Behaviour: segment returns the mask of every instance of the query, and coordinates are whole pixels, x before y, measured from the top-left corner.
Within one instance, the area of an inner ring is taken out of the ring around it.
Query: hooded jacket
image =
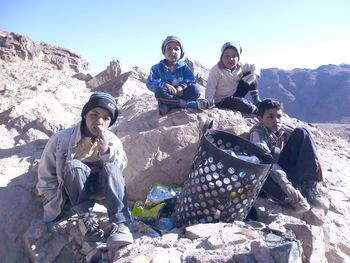
[[[82,139],[81,128],[81,121],[72,127],[58,132],[51,137],[45,147],[40,160],[38,171],[38,181],[36,186],[38,191],[38,195],[44,199],[44,220],[46,223],[54,220],[61,213],[65,198],[63,186],[63,169],[67,161],[74,159],[75,154],[78,142]],[[115,134],[108,130],[107,129],[108,137],[109,151],[105,154],[100,156],[100,161],[114,163],[123,171],[127,164],[127,158],[120,140]]]
[[[164,59],[157,64],[152,67],[148,78],[147,85],[148,89],[154,92],[157,87],[163,87],[167,84],[172,84],[175,88],[181,85],[184,89],[195,84],[196,84],[196,79],[192,71],[189,67],[184,61],[180,60],[176,62],[176,68],[174,73],[171,72],[166,64],[166,60]]]
[[[244,74],[249,72],[256,75],[258,77],[260,77],[260,70],[253,64],[242,64],[240,61],[233,70],[226,68],[220,60],[217,64],[210,69],[206,86],[205,97],[208,101],[212,102],[217,103],[224,99],[233,95],[237,90],[239,82]]]

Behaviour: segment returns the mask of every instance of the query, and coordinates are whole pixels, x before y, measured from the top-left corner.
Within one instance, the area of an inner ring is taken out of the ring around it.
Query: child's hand
[[[99,130],[98,134],[96,138],[96,140],[99,150],[100,155],[101,155],[105,154],[108,150],[109,148],[108,143],[108,139],[106,129],[103,128],[103,126],[98,126],[98,130]]]
[[[176,95],[180,97],[182,97],[184,92],[184,88],[182,86],[178,86],[176,89],[177,91]]]
[[[241,79],[248,84],[249,85],[250,85],[254,82],[256,81],[257,77],[255,74],[250,74],[246,76]]]
[[[173,86],[172,85],[167,83],[168,84],[165,84],[170,94],[175,95],[176,95],[177,91],[177,89]]]
[[[287,201],[291,203],[298,203],[300,199],[300,195],[299,191],[298,191],[289,183],[285,184],[284,184],[281,186],[283,191],[287,196]]]

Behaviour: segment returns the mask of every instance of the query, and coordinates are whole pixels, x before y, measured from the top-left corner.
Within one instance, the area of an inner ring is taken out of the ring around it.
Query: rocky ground
[[[43,149],[48,139],[53,133],[74,123],[80,118],[80,110],[93,90],[104,89],[112,93],[118,100],[120,115],[117,126],[113,127],[122,141],[130,163],[124,173],[130,198],[130,209],[136,200],[144,201],[153,181],[173,186],[181,186],[188,176],[197,147],[201,129],[205,120],[210,118],[215,120],[213,128],[244,136],[257,121],[256,117],[233,112],[215,109],[202,112],[191,110],[174,111],[164,117],[159,116],[153,95],[146,89],[145,82],[148,71],[141,68],[125,71],[121,63],[113,60],[105,71],[94,77],[88,76],[85,62],[73,53],[55,52],[53,47],[44,49],[28,39],[18,42],[19,36],[12,36],[12,40],[4,40],[8,33],[0,32],[0,129],[2,136],[0,144],[0,246],[1,262],[169,262],[335,262],[350,262],[350,229],[348,219],[350,215],[350,156],[349,139],[319,124],[310,124],[285,116],[285,121],[291,125],[308,127],[315,137],[322,162],[325,180],[320,186],[320,190],[330,203],[329,210],[314,209],[302,215],[296,215],[289,209],[259,197],[255,203],[259,219],[244,222],[238,221],[231,223],[201,224],[164,231],[162,235],[140,222],[135,225],[135,243],[118,250],[109,250],[103,242],[98,244],[85,242],[79,232],[75,217],[67,218],[49,227],[43,224],[41,203],[36,195],[37,165]],[[103,207],[96,206],[101,226],[106,227],[107,218]],[[61,59],[49,54],[48,50],[60,55]],[[193,63],[195,72],[202,72],[197,68]]]
[[[324,129],[337,136],[338,137],[342,138],[349,141],[350,139],[350,123],[316,123],[317,126]]]

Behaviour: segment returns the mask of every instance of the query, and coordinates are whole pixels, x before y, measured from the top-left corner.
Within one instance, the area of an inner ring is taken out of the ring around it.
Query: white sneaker
[[[306,188],[306,187],[303,189],[305,193],[305,195],[307,199],[311,205],[317,208],[322,208],[320,209],[328,210],[329,208],[329,202],[326,198],[322,197],[317,188],[317,184],[315,181],[310,187]]]
[[[108,247],[115,249],[128,245],[133,243],[133,236],[130,230],[126,225],[122,223],[120,224],[112,223],[111,226],[111,230],[109,236],[107,240]]]
[[[294,208],[294,212],[298,214],[302,214],[309,211],[311,208],[311,207],[305,198],[300,194],[300,201],[298,203],[292,204],[290,205]]]

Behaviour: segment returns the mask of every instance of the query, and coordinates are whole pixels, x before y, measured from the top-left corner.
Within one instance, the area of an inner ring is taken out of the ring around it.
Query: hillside
[[[140,223],[136,227],[134,233],[135,243],[116,251],[110,250],[104,243],[92,244],[84,241],[78,230],[76,217],[64,218],[49,227],[42,222],[42,205],[36,194],[37,170],[39,159],[45,145],[52,134],[71,125],[80,119],[81,108],[94,90],[107,90],[116,97],[120,114],[117,125],[111,128],[122,141],[129,160],[128,165],[124,172],[131,208],[136,200],[144,200],[153,182],[159,182],[173,186],[183,186],[189,174],[204,121],[208,119],[214,119],[214,129],[224,130],[243,137],[257,121],[257,117],[213,108],[207,111],[185,110],[176,110],[162,118],[158,113],[156,101],[145,85],[148,70],[138,67],[126,71],[119,61],[111,61],[106,70],[93,77],[88,74],[88,64],[84,59],[69,50],[44,43],[37,43],[26,37],[0,31],[0,129],[2,136],[0,143],[0,244],[1,262],[120,262],[174,262],[199,262],[203,263],[222,262],[251,262],[256,263],[299,262],[328,263],[350,262],[350,230],[348,220],[350,216],[350,165],[350,141],[337,136],[316,125],[285,115],[284,119],[289,125],[307,127],[315,137],[321,160],[325,179],[321,186],[321,193],[331,202],[328,210],[313,209],[299,216],[267,199],[258,198],[254,204],[258,212],[258,219],[230,223],[196,224],[190,227],[181,227],[159,233]],[[100,206],[95,207],[102,227],[106,225],[106,211]],[[205,74],[205,69],[193,60],[192,65],[198,74]]]

